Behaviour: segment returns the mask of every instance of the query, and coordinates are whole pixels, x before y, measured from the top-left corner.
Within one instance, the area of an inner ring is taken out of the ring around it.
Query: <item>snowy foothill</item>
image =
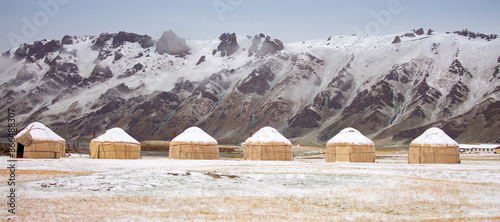
[[[262,144],[272,142],[278,142],[286,144],[292,145],[292,143],[274,128],[267,126],[265,127],[264,127],[259,130],[245,141],[245,143],[258,143]]]
[[[356,144],[360,145],[363,144],[370,145],[374,145],[374,143],[368,138],[362,134],[357,130],[351,127],[349,127],[342,130],[328,141],[327,144],[342,143]]]

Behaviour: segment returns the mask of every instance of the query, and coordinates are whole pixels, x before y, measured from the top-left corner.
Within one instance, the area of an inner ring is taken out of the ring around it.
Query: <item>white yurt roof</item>
[[[206,144],[213,143],[217,143],[217,141],[212,137],[201,129],[197,127],[190,127],[173,139],[172,142],[189,142]]]
[[[365,144],[363,145],[374,145],[373,141],[366,137],[357,130],[351,127],[349,127],[342,130],[328,141],[327,144],[334,143],[347,143],[359,145]]]
[[[105,141],[112,142],[123,142],[136,143],[140,143],[128,134],[122,129],[117,127],[105,131],[105,133],[99,136],[92,140],[92,141],[105,142]]]
[[[33,140],[39,140],[60,141],[65,141],[65,140],[43,124],[38,122],[35,122],[31,123],[25,128],[21,131],[15,136],[13,137],[16,139],[22,136],[27,133],[29,133],[29,134]]]
[[[275,129],[271,127],[267,126],[262,128],[246,140],[245,143],[249,142],[252,143],[259,143],[263,144],[267,142],[280,142],[291,145],[293,144],[285,137]]]
[[[412,141],[412,144],[426,144],[441,145],[458,146],[458,143],[446,134],[445,132],[438,128],[434,127],[427,129],[424,133]]]

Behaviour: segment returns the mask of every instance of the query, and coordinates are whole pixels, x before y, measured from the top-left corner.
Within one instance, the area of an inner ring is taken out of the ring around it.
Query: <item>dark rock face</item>
[[[262,44],[261,48],[260,49],[257,53],[258,58],[259,57],[263,57],[267,55],[274,54],[284,49],[283,43],[279,40],[277,39],[271,40],[270,36],[266,36],[266,38]]]
[[[106,46],[107,42],[111,40],[111,45],[109,45],[113,48],[117,48],[123,45],[127,42],[135,43],[139,43],[140,44],[142,48],[148,48],[153,46],[154,42],[150,36],[146,35],[138,35],[138,34],[123,32],[124,31],[115,34],[112,34],[106,33],[99,35],[95,41],[94,39],[94,43],[91,47],[91,49],[97,51],[97,50],[101,50]]]
[[[290,122],[290,127],[313,128],[317,127],[320,125],[319,123],[322,119],[320,115],[308,107],[304,108],[302,111],[293,117]]]
[[[134,65],[133,70],[137,72],[138,71],[142,70],[144,67],[141,63],[138,63]]]
[[[260,35],[255,35],[252,39],[252,44],[250,48],[249,47],[248,55],[249,57],[253,55],[258,52],[259,48],[259,46],[261,43],[263,38],[265,38],[265,35],[261,33]]]
[[[369,115],[361,120],[357,125],[358,125],[362,126],[367,129],[367,132],[372,132],[376,131],[382,126],[386,126],[389,122],[390,118],[386,114],[379,110],[375,110]]]
[[[238,90],[244,94],[255,93],[259,95],[264,95],[266,91],[270,89],[269,81],[270,82],[275,79],[275,75],[269,66],[265,65],[263,65],[253,70],[246,78],[242,80],[242,83],[238,86]]]
[[[398,36],[396,36],[394,40],[393,39],[392,44],[396,44],[401,42],[401,38]]]
[[[70,35],[66,35],[62,38],[61,43],[63,45],[69,45],[73,44],[73,37],[69,36]]]
[[[91,45],[91,49],[96,51],[102,49],[106,44],[106,42],[113,38],[114,34],[104,33],[102,34],[100,34],[94,41],[92,47]]]
[[[206,57],[205,56],[201,56],[197,63],[195,64],[197,65],[202,64],[200,63],[204,62]]]
[[[463,83],[460,81],[455,84],[450,92],[446,97],[446,100],[450,102],[452,104],[460,104],[464,102],[466,98],[464,98],[470,91],[468,87]]]
[[[366,89],[359,93],[357,95],[351,105],[345,108],[342,114],[344,117],[344,119],[348,117],[353,114],[362,114],[369,106],[372,110],[381,108],[385,106],[394,108],[394,98],[396,98],[393,90],[391,86],[387,81],[381,80],[375,85],[371,87],[371,91]]]
[[[194,84],[190,81],[188,80],[184,80],[186,81],[183,81],[176,83],[172,92],[177,93],[179,93],[184,90],[185,91],[189,92],[193,92],[194,88]]]
[[[416,33],[414,34],[421,35],[425,34],[424,30],[422,29],[424,28],[420,28],[414,32]]]
[[[413,91],[414,95],[415,93],[414,99],[412,103],[410,103],[410,106],[415,104],[420,101],[424,104],[435,104],[438,98],[439,98],[443,95],[436,89],[431,87],[427,84],[426,80],[423,80]]]
[[[117,61],[121,59],[123,56],[123,54],[118,52],[115,52],[114,55],[114,60],[112,61]]]
[[[55,61],[49,64],[51,68],[43,75],[44,79],[48,79],[53,80],[57,82],[62,86],[68,87],[71,86],[76,85],[82,81],[83,79],[79,74],[78,70],[78,66],[76,64],[67,62],[66,62],[59,63]]]
[[[450,64],[449,72],[456,74],[460,75],[458,76],[463,76],[465,75],[472,78],[472,75],[467,68],[464,68],[458,59],[455,59],[451,65]]]
[[[104,67],[98,64],[99,65],[96,65],[88,78],[85,79],[84,78],[82,82],[83,86],[89,85],[89,84],[97,82],[103,82],[113,77],[113,74],[111,70],[108,66]]]
[[[135,43],[138,42],[141,46],[143,48],[148,48],[154,45],[154,43],[151,37],[147,35],[139,35],[137,34],[124,32],[122,31],[113,36],[112,47],[115,48],[119,47],[123,45],[127,42]]]
[[[272,40],[270,36],[266,36],[262,33],[254,36],[252,40],[252,44],[250,48],[249,49],[249,54],[248,52],[249,57],[253,55],[255,55],[258,57],[265,57],[263,56],[274,54],[284,49],[284,45],[281,41],[277,39],[273,39]],[[263,43],[262,39],[264,39]]]
[[[220,41],[221,39],[221,42],[216,50],[221,52],[221,56],[229,56],[235,53],[239,48],[239,46],[237,42],[237,37],[235,33],[229,34],[231,33],[223,33],[219,38]]]
[[[354,78],[345,68],[340,71],[338,76],[332,79],[332,80],[328,85],[328,89],[320,93],[315,97],[313,107],[318,110],[322,110],[325,106],[330,110],[338,110],[344,106],[346,97],[347,97],[347,93],[352,87],[354,83]]]
[[[481,33],[475,33],[470,31],[466,29],[465,30],[452,32],[455,34],[467,37],[474,39],[478,38],[483,39],[489,41],[496,39],[499,37],[497,34],[491,34],[489,35]]]
[[[406,33],[401,37],[415,37],[415,34],[413,33]]]
[[[48,53],[60,51],[61,47],[60,41],[57,40],[53,40],[44,44],[42,41],[37,41],[32,44],[24,44],[18,48],[14,54],[15,55],[15,59],[20,60],[26,58],[26,61],[32,63],[47,56],[49,54]]]
[[[113,55],[112,52],[112,51],[105,49],[101,49],[100,48],[99,53],[97,57],[94,61],[95,64],[99,63],[100,61],[104,60],[109,57]]]
[[[427,35],[432,35],[434,31],[431,29],[430,28],[427,32]]]
[[[127,69],[124,74],[118,76],[117,78],[120,79],[128,77],[133,75],[137,73],[142,70],[143,70],[144,66],[140,63],[135,64],[132,68]]]
[[[446,108],[443,109],[442,113],[442,117],[450,117],[455,109],[459,106],[464,102],[465,102],[470,91],[468,87],[463,82],[459,81],[452,87],[452,88],[448,95],[446,96],[445,105],[447,104]]]
[[[156,52],[160,54],[164,54],[166,53],[170,55],[183,56],[189,54],[190,49],[186,44],[186,40],[179,37],[171,30],[167,31],[169,32],[164,32],[158,42],[156,48]]]

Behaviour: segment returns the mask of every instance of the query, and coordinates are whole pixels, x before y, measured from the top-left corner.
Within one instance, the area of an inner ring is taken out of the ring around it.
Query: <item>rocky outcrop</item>
[[[249,57],[257,53],[258,52],[263,38],[265,38],[265,35],[261,33],[262,34],[256,35],[252,38],[252,44],[248,51],[248,55]]]
[[[44,41],[37,41],[32,44],[26,44],[26,43],[22,45],[16,50],[14,54],[15,56],[14,58],[18,60],[26,59],[26,61],[32,63],[40,59],[44,58],[50,53],[59,51],[61,49],[61,45],[60,41],[56,40],[53,40],[48,42]]]
[[[56,61],[52,61],[52,62],[48,64],[50,65],[50,69],[44,74],[43,78],[49,80],[49,79],[55,81],[61,85],[61,86],[68,87],[79,84],[83,79],[79,74],[78,68],[77,64],[63,61],[60,62]]]
[[[401,42],[401,38],[398,36],[396,36],[394,40],[393,39],[392,44],[396,44]]]
[[[198,65],[204,62],[206,58],[204,55],[203,56],[202,55],[198,61],[197,61],[196,65]]]
[[[256,35],[252,38],[252,44],[250,48],[249,49],[248,55],[251,56],[255,55],[258,57],[265,57],[263,56],[274,54],[284,49],[284,45],[281,41],[277,39],[273,39],[272,40],[270,36],[265,36],[265,35],[261,33],[262,34]],[[264,39],[263,43],[262,39]]]
[[[185,39],[183,39],[179,37],[171,30],[167,31],[169,32],[164,32],[158,42],[156,48],[156,52],[160,54],[166,54],[164,53],[171,55],[182,56],[181,57],[186,55],[189,54],[190,49],[187,45]]]
[[[123,32],[124,31],[114,34],[106,33],[99,35],[94,41],[91,49],[96,51],[101,50],[107,46],[108,43],[111,48],[117,48],[123,45],[128,42],[133,43],[139,43],[142,48],[148,48],[154,46],[154,41],[150,36],[146,35],[138,35],[138,34]],[[69,43],[72,37],[66,36],[62,39],[67,43]]]
[[[114,59],[113,60],[114,62],[120,60],[123,56],[123,54],[119,52],[115,52],[114,55]]]
[[[322,119],[320,115],[308,107],[305,107],[301,112],[296,115],[289,121],[290,125],[288,125],[292,128],[298,127],[299,128],[314,128],[320,126],[320,122]]]
[[[66,35],[62,38],[61,43],[63,45],[69,45],[73,44],[73,37],[68,35]]]
[[[104,33],[102,34],[100,34],[97,38],[93,40],[93,44],[91,47],[92,50],[96,51],[100,50],[104,47],[105,47],[107,42],[111,39],[113,38],[114,34]]]
[[[415,37],[415,34],[413,33],[405,33],[405,34],[401,36],[403,37]]]
[[[458,59],[455,59],[451,65],[450,64],[449,72],[456,74],[460,76],[464,76],[464,75],[468,77],[472,77],[472,75],[468,69],[464,67]]]
[[[220,35],[219,40],[221,40],[221,43],[218,45],[217,50],[218,51],[221,53],[221,56],[229,56],[235,53],[239,48],[239,46],[237,42],[237,37],[235,33],[229,34],[231,33],[224,33]]]
[[[445,107],[442,112],[442,116],[445,117],[450,117],[455,109],[459,106],[464,102],[465,102],[470,91],[468,86],[463,83],[462,81],[458,81],[452,88],[448,95],[446,97],[445,103]]]
[[[261,66],[253,70],[246,78],[242,80],[242,83],[238,85],[238,90],[244,94],[255,93],[259,95],[264,95],[265,92],[270,89],[270,83],[275,77],[274,73],[269,66],[265,65],[261,65]]]
[[[84,79],[83,78],[82,85],[85,86],[86,86],[92,83],[104,82],[105,81],[113,77],[113,75],[112,71],[109,67],[109,66],[104,67],[98,64],[97,64],[92,71],[89,77]]]
[[[423,29],[424,28],[420,28],[414,32],[416,33],[414,34],[420,35],[418,36],[423,35],[425,34],[425,33]]]
[[[284,49],[283,43],[279,40],[278,39],[270,40],[272,39],[268,36],[266,36],[266,38],[262,44],[262,45],[260,49],[257,53],[257,56],[260,57],[267,56],[265,55],[275,54],[275,53]]]
[[[456,31],[452,33],[462,36],[463,36],[474,39],[478,38],[483,39],[489,41],[496,39],[499,37],[497,34],[493,34],[487,35],[488,34],[478,33],[472,32],[467,29],[465,29],[461,31]]]
[[[142,48],[148,48],[153,46],[154,45],[154,41],[153,40],[150,36],[146,35],[138,35],[138,34],[123,32],[123,31],[118,33],[113,37],[112,46],[114,49],[123,45],[127,42],[134,43],[138,43],[140,44]]]

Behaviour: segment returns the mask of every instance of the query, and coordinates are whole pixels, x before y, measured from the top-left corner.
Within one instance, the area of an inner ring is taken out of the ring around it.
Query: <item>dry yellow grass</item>
[[[17,168],[15,172],[16,176],[16,181],[19,182],[24,182],[40,180],[50,178],[78,175],[84,175],[88,174],[97,173],[98,172],[87,172],[65,171],[58,171],[36,170],[18,170]],[[7,178],[10,173],[10,171],[6,169],[0,169],[0,177],[5,178]],[[5,183],[7,182],[6,180]]]
[[[500,217],[483,218],[467,217],[461,212],[474,210],[490,206],[475,205],[467,202],[466,193],[458,186],[440,183],[425,189],[417,182],[414,186],[408,187],[412,192],[402,193],[398,192],[399,188],[390,188],[382,190],[374,188],[360,189],[347,189],[343,192],[323,194],[323,195],[300,197],[295,196],[279,197],[256,197],[234,196],[180,198],[172,197],[131,196],[64,198],[51,199],[47,198],[35,198],[27,200],[20,200],[20,207],[16,217],[21,221],[50,221],[63,219],[69,221],[130,220],[151,219],[166,220],[217,220],[246,221],[250,220],[265,221],[292,221],[356,220],[369,221],[410,220],[414,218],[439,218],[446,221],[465,220],[498,220]],[[375,194],[383,197],[388,202],[375,202],[367,198]],[[425,199],[424,195],[432,195],[435,199]],[[450,195],[459,197],[448,200]]]

